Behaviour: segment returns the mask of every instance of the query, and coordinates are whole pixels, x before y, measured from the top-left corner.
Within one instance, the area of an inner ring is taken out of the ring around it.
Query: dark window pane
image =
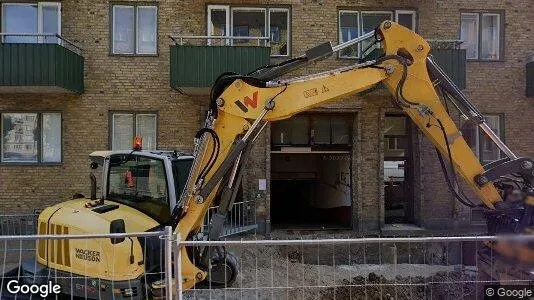
[[[480,138],[482,145],[481,154],[481,158],[483,162],[488,162],[497,160],[501,158],[500,150],[492,140],[480,129]],[[495,133],[502,138],[501,131],[501,118],[497,115],[486,115],[485,117],[487,123],[494,133]]]
[[[289,11],[280,9],[272,9],[270,12],[270,28],[271,50],[271,55],[288,55],[288,45],[289,41],[288,30],[288,17]]]
[[[413,21],[413,14],[411,13],[399,13],[397,22],[401,25],[406,27],[412,30],[415,30],[415,25]]]
[[[330,118],[324,117],[320,118],[318,118],[313,121],[312,132],[313,137],[314,135],[314,144],[329,144],[331,143],[330,134]]]
[[[245,36],[262,37],[266,36],[265,21],[266,13],[265,9],[248,8],[246,9],[235,9],[232,14],[233,19],[233,29],[232,31],[234,36]],[[234,40],[234,43],[240,43],[245,45],[254,46],[258,45],[258,41],[256,39],[252,40],[242,39],[244,40]]]
[[[291,119],[292,123],[292,125],[291,144],[296,145],[308,145],[309,143],[309,119],[306,117],[295,117]]]
[[[332,118],[331,122],[332,136],[332,144],[344,144],[348,145],[350,142],[350,138],[349,134],[350,134],[349,126],[350,126],[347,119],[339,118]]]
[[[362,35],[376,29],[383,21],[392,19],[392,13],[388,12],[362,12]],[[372,40],[367,40],[361,42],[362,51],[366,49],[372,42]]]
[[[175,184],[176,199],[178,202],[181,198],[181,195],[184,189],[187,182],[192,165],[193,161],[192,159],[182,160],[176,160],[172,162],[172,167]]]
[[[354,12],[340,12],[339,19],[339,23],[340,21],[339,27],[341,38],[341,42],[345,42],[352,39],[359,37],[359,24],[358,13]],[[359,57],[358,48],[358,44],[341,50],[340,55],[342,57]]]
[[[407,134],[406,123],[406,117],[402,116],[386,116],[385,119],[385,124],[384,135],[405,135]]]
[[[271,128],[271,138],[272,144],[278,145],[289,144],[291,143],[291,120],[283,120],[272,123]]]

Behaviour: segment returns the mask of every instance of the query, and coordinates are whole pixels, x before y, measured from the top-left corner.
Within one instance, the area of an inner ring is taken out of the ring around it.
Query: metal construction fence
[[[157,282],[160,287],[161,299],[484,299],[488,286],[494,284],[520,285],[534,288],[534,267],[509,263],[500,259],[492,249],[485,246],[487,242],[504,241],[533,245],[534,239],[532,235],[511,236],[397,237],[393,238],[375,237],[353,238],[338,236],[328,239],[321,239],[311,236],[299,236],[299,239],[261,240],[252,235],[217,241],[181,241],[167,226],[164,231],[124,234],[76,235],[38,235],[0,236],[0,259],[3,263],[0,290],[1,299],[28,299],[7,290],[7,283],[12,280],[31,283],[49,280],[59,283],[66,298],[86,299],[136,299],[151,298],[148,291],[139,282]],[[193,289],[182,291],[181,263],[181,251],[176,251],[183,247],[223,247],[223,252],[236,258],[238,274],[231,285],[215,286],[206,281],[196,285]],[[117,260],[129,259],[123,254],[106,253],[105,245],[111,245],[110,240],[123,238],[122,245],[130,247],[130,241],[137,239],[142,248],[143,258],[137,257],[132,265],[142,268],[149,263],[146,255],[151,257],[152,265],[160,266],[134,279],[129,280],[102,278],[109,277]],[[93,278],[52,268],[40,273],[34,259],[40,248],[34,246],[35,251],[28,251],[25,244],[46,240],[53,243],[52,261],[66,266],[68,261],[74,267],[76,258],[67,259],[68,253],[79,254],[76,248],[86,249],[91,247],[90,253],[80,252],[82,261]],[[102,238],[101,249],[96,249],[103,264],[95,263],[95,259],[87,259],[87,255],[94,255],[95,242],[90,247],[84,248],[84,244]],[[27,267],[28,261],[36,266],[32,269]],[[17,268],[26,263],[26,269]]]

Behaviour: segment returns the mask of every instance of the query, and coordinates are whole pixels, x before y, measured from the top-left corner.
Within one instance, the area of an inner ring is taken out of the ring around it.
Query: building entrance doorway
[[[403,115],[386,115],[385,120],[384,142],[385,146],[384,155],[384,184],[385,206],[385,224],[398,223],[415,223],[414,210],[414,195],[413,191],[414,181],[412,151],[412,124],[408,117]]]
[[[322,115],[300,115],[287,120],[273,123],[271,130],[271,225],[275,228],[308,229],[321,229],[350,228],[352,219],[351,137],[352,119],[351,115]]]

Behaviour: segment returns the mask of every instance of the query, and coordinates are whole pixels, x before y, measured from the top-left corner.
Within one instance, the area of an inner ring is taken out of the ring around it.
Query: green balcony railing
[[[432,49],[430,54],[437,63],[453,81],[461,90],[466,88],[466,49],[459,49],[459,41],[452,41],[434,40],[430,42]],[[374,47],[368,51],[362,60],[363,61],[375,60],[384,54],[383,49]]]
[[[57,35],[11,34],[1,34],[5,43],[0,43],[0,93],[75,93],[79,94],[84,92],[84,60],[79,47]],[[13,36],[22,36],[23,38],[16,40],[7,38]],[[53,38],[53,42],[49,41]]]
[[[170,83],[171,87],[186,94],[207,95],[217,77],[224,72],[233,72],[241,74],[246,74],[270,63],[270,47],[266,46],[262,46],[258,39],[258,45],[235,46],[227,45],[218,46],[208,45],[183,45],[180,39],[187,38],[207,38],[205,37],[178,37],[172,39],[177,43],[170,46]],[[238,37],[241,39],[247,39],[249,37]]]

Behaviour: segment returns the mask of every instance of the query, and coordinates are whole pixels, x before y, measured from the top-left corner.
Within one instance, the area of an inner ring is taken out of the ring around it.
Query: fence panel
[[[76,299],[151,299],[155,296],[164,299],[172,299],[172,272],[165,272],[172,268],[172,248],[173,244],[172,229],[167,226],[164,231],[122,234],[60,235],[0,235],[0,299],[55,299],[71,298]],[[48,288],[36,290],[34,294],[24,291],[32,285],[48,285]],[[59,286],[60,295],[52,292],[55,285]],[[33,249],[29,249],[28,244],[34,244]],[[148,290],[145,283],[150,283]],[[123,255],[126,251],[131,255]]]
[[[484,299],[487,286],[493,284],[530,285],[534,284],[533,269],[524,268],[511,264],[499,269],[498,255],[484,246],[482,237],[436,237],[434,238],[384,238],[338,239],[264,240],[250,240],[214,242],[198,241],[185,243],[189,246],[224,246],[225,251],[231,253],[237,258],[239,274],[232,286],[217,287],[205,282],[183,293],[183,299],[387,299]],[[526,236],[521,242],[534,241],[534,236]],[[515,278],[508,276],[510,272],[515,272]]]
[[[231,210],[228,212],[221,236],[222,237],[226,237],[247,232],[256,230],[257,228],[255,209],[255,200],[247,200],[245,201],[237,202],[233,205]],[[202,230],[207,231],[212,216],[217,212],[218,206],[214,206],[209,209],[208,213],[205,218]]]

